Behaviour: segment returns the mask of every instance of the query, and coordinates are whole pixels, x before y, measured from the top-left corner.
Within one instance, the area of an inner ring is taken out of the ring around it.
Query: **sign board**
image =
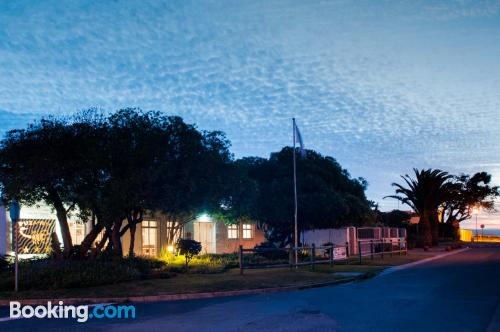
[[[346,247],[342,246],[343,247],[337,247],[333,249],[333,258],[334,260],[345,259],[347,258],[346,251]]]
[[[55,220],[47,219],[19,219],[18,223],[19,235],[19,254],[48,254],[51,250],[51,235],[55,230]]]

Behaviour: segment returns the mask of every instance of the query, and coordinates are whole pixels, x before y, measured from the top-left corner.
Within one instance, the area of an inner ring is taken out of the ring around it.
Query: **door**
[[[215,253],[215,227],[214,223],[210,222],[194,222],[194,240],[200,242],[202,246],[202,253]]]

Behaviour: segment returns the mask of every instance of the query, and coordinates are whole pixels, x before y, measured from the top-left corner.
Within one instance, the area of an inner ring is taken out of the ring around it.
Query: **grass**
[[[394,256],[390,258],[387,254],[384,258],[376,257],[372,260],[368,257],[364,257],[361,266],[358,261],[353,259],[348,263],[336,263],[332,268],[327,264],[316,265],[314,272],[307,266],[303,266],[298,269],[280,268],[274,268],[245,270],[243,275],[239,275],[239,269],[218,270],[218,273],[198,273],[176,274],[167,279],[153,279],[129,281],[107,285],[90,287],[54,290],[27,290],[16,294],[12,292],[0,292],[0,298],[6,299],[27,298],[54,298],[109,297],[124,297],[167,294],[210,292],[267,288],[291,286],[299,286],[318,283],[327,283],[347,278],[337,272],[358,272],[368,276],[373,275],[388,267],[412,262],[426,257],[425,256],[413,255]]]

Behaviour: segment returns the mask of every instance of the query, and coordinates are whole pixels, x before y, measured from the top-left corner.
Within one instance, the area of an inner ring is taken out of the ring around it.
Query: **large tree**
[[[159,218],[168,223],[167,241],[171,242],[178,236],[183,225],[194,218],[199,211],[214,208],[223,196],[223,184],[225,168],[232,161],[228,149],[229,143],[221,132],[201,132],[192,125],[186,124],[180,117],[163,115],[157,112],[144,112],[134,109],[124,109],[110,116],[107,122],[106,144],[102,153],[106,156],[101,174],[106,174],[104,181],[98,185],[90,188],[90,195],[86,194],[82,205],[91,205],[96,212],[106,211],[102,222],[96,224],[96,230],[89,234],[81,251],[86,251],[100,230],[105,229],[111,246],[116,253],[121,253],[121,237],[126,231],[130,232],[131,238],[129,254],[133,254],[136,225],[143,221],[145,214]]]
[[[43,201],[55,210],[61,231],[66,256],[72,249],[72,241],[68,224],[68,214],[75,209],[76,200],[74,183],[81,178],[82,170],[88,166],[89,156],[86,142],[82,138],[83,128],[76,126],[64,119],[58,119],[49,118],[30,124],[27,129],[9,131],[0,144],[0,183],[3,199],[7,201],[15,199],[27,205],[33,205]]]
[[[419,243],[420,245],[429,247],[437,243],[438,232],[437,217],[438,210],[440,206],[447,198],[449,194],[450,180],[452,176],[446,172],[436,169],[428,169],[422,170],[414,169],[415,177],[413,178],[408,175],[400,176],[407,186],[396,183],[391,184],[396,188],[396,195],[388,196],[399,200],[403,203],[411,207],[420,217],[419,226]]]
[[[316,152],[307,149],[306,156],[297,158],[298,219],[299,229],[304,230],[318,228],[330,228],[351,225],[360,225],[372,221],[370,205],[365,195],[366,182],[362,179],[353,179],[333,158],[323,156]],[[254,182],[250,181],[243,182],[244,187],[251,189],[251,195],[256,197],[254,204],[239,198],[245,208],[243,212],[268,226],[268,239],[283,245],[291,242],[294,224],[294,199],[292,157],[293,149],[285,146],[280,152],[271,154],[270,159],[250,158],[239,161],[240,167],[244,167],[246,173],[257,185],[256,190]]]
[[[9,132],[0,147],[0,182],[3,195],[6,200],[17,199],[26,204],[32,205],[42,201],[53,207],[56,211],[61,228],[66,257],[73,247],[67,220],[69,212],[78,213],[83,221],[91,221],[92,228],[81,244],[81,254],[86,255],[99,234],[104,230],[104,236],[97,247],[98,252],[107,242],[109,248],[121,254],[121,237],[128,231],[131,235],[129,254],[133,252],[136,225],[144,219],[144,215],[160,211],[170,218],[171,225],[183,224],[188,216],[205,209],[215,209],[224,198],[226,172],[232,160],[228,149],[229,143],[221,132],[203,132],[186,123],[179,117],[166,115],[156,112],[146,112],[136,109],[123,109],[106,117],[93,109],[66,120],[43,120],[30,126],[26,129]]]
[[[460,222],[471,218],[473,210],[473,208],[478,208],[488,212],[493,211],[495,204],[495,199],[500,196],[499,186],[492,186],[491,182],[492,180],[491,175],[486,172],[478,172],[471,176],[464,174],[453,177],[453,183],[449,188],[449,194],[442,206],[440,210],[440,220],[447,223]]]

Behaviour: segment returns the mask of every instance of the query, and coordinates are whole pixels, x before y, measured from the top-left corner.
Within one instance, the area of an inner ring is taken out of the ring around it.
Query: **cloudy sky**
[[[232,142],[236,157],[251,155],[265,156],[291,143],[291,118],[296,117],[307,147],[335,157],[354,177],[363,176],[370,183],[367,195],[384,209],[398,208],[397,203],[381,197],[393,193],[390,184],[415,167],[435,167],[457,173],[484,170],[493,173],[496,184],[500,183],[500,1],[461,0],[457,1],[280,1],[276,0],[250,1],[55,1],[0,1],[0,135],[8,129],[23,126],[32,119],[49,114],[67,114],[91,107],[99,107],[109,111],[132,106],[178,114],[203,129],[219,129],[225,131]],[[482,216],[481,220],[494,224],[498,216]]]

